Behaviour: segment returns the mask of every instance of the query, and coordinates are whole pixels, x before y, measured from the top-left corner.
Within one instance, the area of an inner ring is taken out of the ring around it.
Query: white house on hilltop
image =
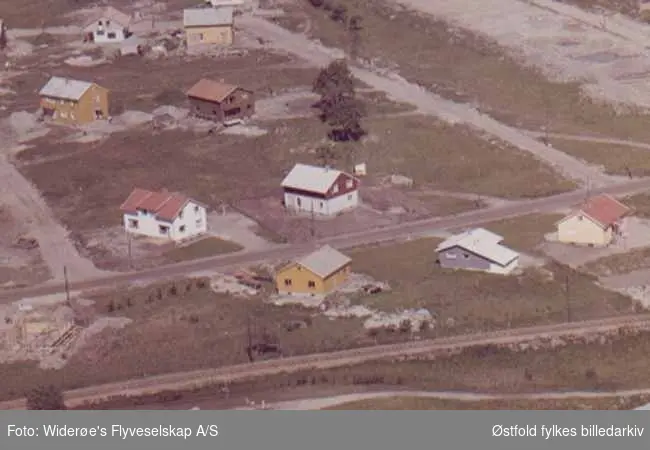
[[[357,207],[360,201],[358,191],[359,181],[356,177],[341,171],[326,167],[321,167],[302,164],[296,164],[283,181],[281,185],[284,191],[284,205],[289,210],[325,216],[334,216],[344,211]]]
[[[173,193],[165,191],[155,192],[136,188],[121,206],[125,230],[129,233],[158,238],[165,238],[175,241],[185,239],[199,235],[207,231],[207,207],[203,204],[178,193]]]
[[[114,43],[121,42],[130,36],[129,27],[131,23],[131,17],[124,13],[110,6],[103,9],[92,17],[84,27],[85,36],[84,40],[96,43]]]

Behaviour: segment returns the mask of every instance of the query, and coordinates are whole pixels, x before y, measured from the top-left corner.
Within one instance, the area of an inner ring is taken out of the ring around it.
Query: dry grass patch
[[[481,226],[504,237],[503,244],[516,250],[532,254],[544,254],[538,250],[539,245],[543,243],[545,234],[553,232],[555,228],[555,223],[561,219],[564,215],[554,214],[532,214],[485,224]]]
[[[396,7],[384,1],[368,0],[350,0],[345,2],[350,15],[358,14],[363,17],[363,28],[359,53],[362,57],[377,59],[385,65],[398,67],[402,76],[448,98],[480,105],[481,109],[506,123],[535,130],[547,124],[554,132],[588,132],[640,140],[650,138],[650,130],[647,126],[647,118],[641,114],[617,114],[612,107],[593,101],[582,94],[578,83],[562,83],[550,82],[536,69],[524,66],[495,43],[466,30],[455,29],[444,22],[427,15]],[[312,8],[306,0],[286,8],[298,17],[306,15],[311,21],[310,35],[322,41],[325,45],[348,49],[350,39],[341,24],[333,22],[326,11]],[[397,30],[399,39],[385,30]],[[287,26],[292,24],[279,19],[281,24]]]
[[[650,268],[650,248],[642,248],[632,250],[626,253],[617,254],[606,256],[595,261],[590,262],[584,265],[581,269],[599,276],[607,276],[628,273],[637,270]]]
[[[613,11],[633,17],[638,17],[638,8],[639,0],[564,0],[565,3],[571,4],[584,9],[597,11],[602,8]]]
[[[445,334],[564,322],[567,316],[567,294],[565,289],[567,278],[570,284],[571,313],[575,321],[634,312],[631,300],[619,294],[603,290],[595,284],[593,277],[575,271],[559,264],[551,263],[543,269],[527,269],[522,275],[504,276],[475,272],[441,269],[436,263],[435,249],[439,239],[422,239],[398,244],[357,249],[347,253],[353,258],[355,271],[368,274],[378,280],[387,281],[392,288],[392,292],[384,292],[366,297],[358,297],[356,301],[380,310],[389,311],[411,308],[425,308],[438,317],[438,333]]]
[[[402,396],[361,400],[325,408],[325,410],[619,410],[630,409],[630,406],[642,405],[647,399],[636,399],[631,402],[622,397],[594,398],[575,398],[559,400],[551,399],[523,400],[495,400],[467,401],[417,397],[409,396],[407,392]]]
[[[242,250],[244,247],[236,243],[215,237],[207,237],[189,244],[177,247],[165,253],[165,258],[173,262],[178,262],[208,257],[221,254],[233,253]]]
[[[643,193],[625,198],[622,201],[634,210],[634,215],[637,217],[646,218],[650,218],[650,194],[646,193]]]
[[[593,165],[602,166],[606,174],[617,175],[634,176],[641,177],[650,175],[650,150],[646,149],[636,148],[630,146],[605,144],[554,138],[549,140],[555,148],[567,153],[588,163]]]

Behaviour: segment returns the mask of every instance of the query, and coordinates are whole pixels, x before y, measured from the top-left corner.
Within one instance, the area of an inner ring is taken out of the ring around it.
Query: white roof
[[[635,410],[650,410],[650,403],[643,405],[634,409]]]
[[[343,172],[331,168],[307,165],[303,164],[296,164],[284,179],[280,185],[284,188],[292,188],[320,194],[326,194],[329,189]]]
[[[519,256],[518,253],[500,244],[503,239],[503,237],[482,228],[477,228],[453,236],[444,241],[437,247],[436,251],[440,252],[456,246],[460,247],[478,255],[502,265],[506,265]]]
[[[92,85],[93,83],[82,81],[59,77],[52,77],[40,91],[39,95],[43,96],[69,100],[73,100],[78,101],[83,95]]]
[[[203,26],[226,25],[233,24],[234,8],[230,7],[220,7],[218,8],[195,8],[185,9],[183,12],[183,22],[184,26]]]
[[[327,244],[318,250],[296,261],[296,263],[303,267],[324,278],[330,275],[351,261],[351,259]]]

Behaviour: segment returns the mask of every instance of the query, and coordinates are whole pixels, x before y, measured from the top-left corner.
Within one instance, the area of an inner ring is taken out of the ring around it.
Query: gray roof
[[[183,24],[185,27],[200,26],[208,26],[229,25],[233,24],[234,8],[230,7],[222,7],[218,8],[197,8],[185,9],[183,12]]]
[[[480,256],[504,266],[508,264],[519,256],[518,253],[500,244],[503,239],[503,237],[482,228],[476,228],[453,236],[440,243],[436,250],[438,252],[444,251],[450,248],[458,246]]]
[[[296,261],[297,264],[311,271],[317,275],[325,278],[344,266],[349,263],[351,259],[327,244],[318,250]]]
[[[41,96],[52,97],[61,99],[78,101],[83,95],[93,84],[93,83],[59,77],[52,77],[40,91],[39,94]]]

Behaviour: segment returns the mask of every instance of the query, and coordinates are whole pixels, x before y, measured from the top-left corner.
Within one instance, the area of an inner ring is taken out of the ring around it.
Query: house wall
[[[286,208],[293,211],[307,213],[311,214],[313,208],[313,213],[317,215],[332,216],[342,212],[356,207],[359,203],[359,196],[358,191],[349,192],[329,199],[295,191],[285,189],[284,196],[284,203]]]
[[[135,214],[126,213],[123,217],[123,225],[126,231],[134,234],[157,238],[164,238],[176,241],[185,239],[205,233],[207,230],[207,212],[205,208],[192,202],[188,202],[179,215],[173,222],[169,222],[158,220],[154,214],[139,211]],[[160,226],[168,227],[167,233],[161,233]],[[132,222],[132,220],[137,221],[137,227]]]
[[[605,230],[585,216],[577,214],[559,223],[557,227],[557,237],[559,242],[573,244],[601,246],[606,246],[612,241],[613,235],[611,227]]]
[[[40,104],[41,109],[54,111],[53,120],[60,123],[67,124],[82,124],[91,122],[96,120],[95,111],[99,110],[104,117],[108,117],[109,113],[108,90],[97,85],[92,85],[78,101],[65,100],[48,97],[41,97]]]
[[[255,110],[255,101],[253,93],[246,91],[242,89],[238,89],[229,97],[228,102],[221,103],[209,101],[192,97],[188,97],[191,113],[204,119],[218,122],[222,122],[227,119],[249,117],[253,115]],[[233,115],[227,113],[227,112],[239,107],[239,112]]]
[[[444,268],[489,271],[492,263],[488,260],[480,256],[466,250],[460,247],[456,246],[439,253],[438,257],[440,266]]]
[[[328,277],[324,281],[324,292],[329,293],[333,291],[339,287],[347,281],[349,277],[351,270],[351,263],[348,263],[340,269]]]
[[[504,266],[494,263],[490,264],[488,271],[492,273],[506,275],[512,273],[519,265],[519,256],[512,261],[508,264]]]
[[[186,39],[187,46],[190,47],[194,45],[207,44],[226,45],[230,45],[233,43],[234,35],[232,25],[225,25],[223,26],[199,27],[185,27]]]

